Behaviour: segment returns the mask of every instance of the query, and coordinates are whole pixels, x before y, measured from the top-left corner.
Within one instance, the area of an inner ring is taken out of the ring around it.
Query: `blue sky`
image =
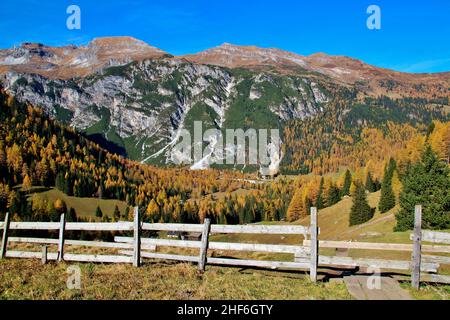
[[[450,1],[446,0],[343,0],[337,1],[313,0],[278,0],[274,1],[254,0],[147,0],[60,0],[56,1],[42,0],[10,1],[2,3],[0,11],[0,48],[6,48],[25,42],[39,42],[50,45],[85,44],[95,37],[125,35],[133,36],[175,55],[197,52],[227,42],[235,44],[279,48],[305,55],[317,52],[355,57],[373,65],[408,72],[431,72],[450,71]],[[81,30],[67,30],[66,25],[66,7],[76,3],[81,9]],[[369,30],[366,26],[367,15],[366,10],[371,3],[381,7],[381,30]]]

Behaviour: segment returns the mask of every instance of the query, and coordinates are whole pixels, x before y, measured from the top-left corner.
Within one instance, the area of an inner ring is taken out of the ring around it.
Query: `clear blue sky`
[[[95,37],[125,35],[133,36],[175,55],[197,52],[227,42],[235,44],[279,48],[305,55],[317,52],[354,57],[374,65],[409,72],[429,72],[450,71],[450,0],[338,0],[334,1],[316,0],[277,0],[273,1],[257,0],[91,0],[18,0],[14,1],[2,1],[0,9],[0,48],[7,48],[26,41],[39,42],[50,45],[85,44]],[[76,3],[81,9],[81,30],[67,30],[66,25],[66,7]],[[381,7],[381,30],[370,30],[366,28],[367,8],[371,3]]]

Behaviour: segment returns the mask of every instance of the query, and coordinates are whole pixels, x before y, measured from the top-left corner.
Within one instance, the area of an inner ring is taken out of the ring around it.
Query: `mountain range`
[[[359,60],[343,56],[333,56],[322,53],[304,56],[274,48],[260,48],[253,46],[238,46],[226,43],[199,53],[180,56],[172,55],[131,37],[96,38],[85,46],[52,47],[34,43],[25,43],[18,47],[0,51],[0,85],[20,100],[42,107],[48,115],[78,129],[91,139],[112,151],[139,161],[165,166],[173,163],[173,146],[179,141],[180,129],[192,130],[194,121],[203,120],[204,130],[211,128],[222,130],[240,128],[280,128],[284,133],[286,127],[296,126],[300,128],[308,121],[315,121],[317,132],[323,132],[332,123],[341,123],[338,129],[358,136],[358,130],[368,123],[379,128],[389,121],[410,124],[416,126],[429,124],[432,119],[448,121],[450,72],[425,74],[402,73],[369,65]],[[292,154],[296,152],[292,137],[282,136],[285,154],[289,155],[281,165],[293,168]],[[330,152],[327,143],[321,145],[319,152]]]

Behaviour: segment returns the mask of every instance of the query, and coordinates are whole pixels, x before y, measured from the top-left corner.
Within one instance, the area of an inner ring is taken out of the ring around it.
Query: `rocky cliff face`
[[[171,160],[171,148],[178,140],[179,130],[183,128],[192,129],[194,120],[203,121],[203,130],[211,128],[223,129],[246,128],[270,128],[271,124],[296,118],[302,118],[319,113],[329,99],[327,91],[315,81],[307,78],[278,76],[261,73],[238,72],[220,67],[191,63],[180,59],[166,58],[146,60],[125,65],[107,68],[100,72],[81,79],[50,79],[41,75],[9,71],[2,78],[3,86],[21,100],[40,106],[50,115],[92,135],[102,134],[106,139],[124,149],[130,158],[162,164],[169,164]],[[252,104],[258,106],[264,114],[246,114],[245,104]]]
[[[375,92],[389,92],[395,95],[399,92],[411,97],[424,95],[446,96],[449,82],[448,74],[411,76],[369,66],[357,60],[343,57],[332,57],[321,54],[306,57],[276,49],[263,49],[255,47],[241,47],[225,44],[198,54],[181,57],[173,57],[136,39],[125,37],[96,39],[86,46],[70,46],[54,48],[38,44],[25,44],[18,48],[0,51],[0,80],[2,85],[19,99],[40,106],[51,116],[83,131],[90,137],[114,151],[122,153],[136,160],[163,165],[171,164],[174,154],[173,147],[180,139],[181,129],[193,130],[195,121],[202,121],[204,131],[211,128],[220,130],[242,128],[267,129],[282,128],[287,121],[317,116],[326,111],[339,90],[344,89],[364,95]],[[341,97],[343,101],[356,98],[351,97]]]

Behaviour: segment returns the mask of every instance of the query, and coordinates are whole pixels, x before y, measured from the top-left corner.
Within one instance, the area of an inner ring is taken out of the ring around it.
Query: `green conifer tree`
[[[96,217],[101,218],[103,217],[103,213],[100,207],[98,206],[97,206],[95,214]]]
[[[324,178],[322,177],[320,181],[320,184],[318,194],[316,199],[316,203],[315,205],[317,209],[322,209],[324,206],[323,194],[324,182]]]
[[[352,177],[350,171],[347,169],[345,173],[344,182],[341,192],[341,196],[350,195],[350,189],[352,181]]]
[[[394,207],[396,202],[395,195],[392,188],[392,179],[394,172],[396,169],[396,161],[391,158],[388,165],[385,169],[383,180],[381,186],[381,196],[378,207],[381,213],[384,213]]]
[[[376,182],[374,181],[370,172],[367,173],[367,174],[365,186],[365,189],[370,192],[376,192],[377,190],[376,186]]]
[[[414,207],[419,204],[422,205],[422,229],[450,229],[450,181],[449,177],[450,171],[447,165],[439,159],[428,144],[423,153],[420,161],[413,165],[404,177],[403,189],[400,195],[400,203],[401,209],[396,216],[397,222],[395,229],[397,231],[413,230],[414,222]]]
[[[373,217],[374,211],[369,205],[367,201],[365,187],[360,183],[356,183],[356,188],[352,197],[352,206],[349,219],[349,226],[360,224],[365,222],[369,220]]]

